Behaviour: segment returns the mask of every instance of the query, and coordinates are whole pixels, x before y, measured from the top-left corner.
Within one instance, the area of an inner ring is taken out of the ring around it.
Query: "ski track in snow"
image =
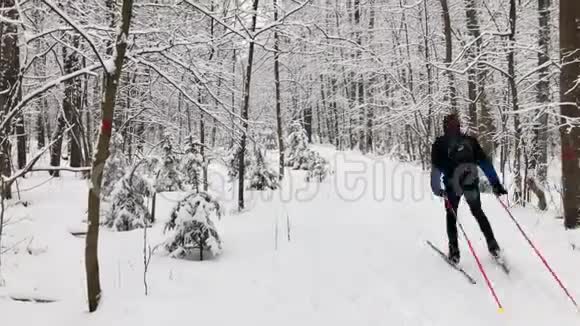
[[[144,297],[143,281],[142,230],[118,234],[102,228],[99,251],[103,297],[98,312],[87,314],[84,266],[84,239],[71,236],[70,230],[82,230],[86,207],[87,183],[70,175],[49,182],[40,189],[22,195],[32,203],[28,208],[15,207],[8,210],[8,217],[20,221],[5,228],[4,247],[16,246],[4,255],[2,272],[8,286],[0,289],[0,313],[3,325],[68,325],[152,326],[178,324],[231,325],[402,325],[416,326],[493,325],[580,325],[580,317],[492,195],[483,195],[483,205],[512,269],[510,276],[505,275],[487,254],[484,239],[464,202],[460,204],[459,217],[465,226],[505,308],[505,314],[499,314],[464,240],[460,240],[462,255],[461,266],[477,280],[478,285],[471,285],[458,273],[449,268],[424,242],[429,239],[441,248],[447,248],[443,203],[430,195],[428,175],[415,166],[382,160],[380,165],[355,153],[335,155],[329,147],[318,146],[318,150],[332,162],[335,174],[322,184],[305,184],[303,172],[291,171],[281,191],[273,193],[274,199],[259,198],[255,192],[246,212],[227,215],[221,222],[225,250],[217,259],[201,262],[180,261],[157,254],[153,256],[148,275],[150,296]],[[580,255],[570,248],[571,234],[579,239],[577,232],[565,232],[559,220],[527,208],[515,208],[513,212],[574,295],[580,297]],[[163,224],[179,195],[169,194],[158,201],[157,225],[147,233],[152,247],[163,241]],[[57,299],[56,303],[45,304],[16,302],[8,298],[12,295]],[[385,189],[387,194],[376,199],[369,187],[364,192],[356,178]],[[46,179],[46,175],[36,174],[22,182],[27,187]],[[226,212],[234,211],[235,201],[228,186]],[[287,214],[291,225],[291,241],[287,240]],[[276,218],[278,222],[278,244],[275,250]],[[296,192],[290,201],[279,201]]]

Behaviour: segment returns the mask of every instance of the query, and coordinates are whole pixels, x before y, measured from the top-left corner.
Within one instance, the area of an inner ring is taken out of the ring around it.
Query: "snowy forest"
[[[155,274],[168,283],[165,263],[154,265],[161,259],[211,260],[218,264],[244,251],[231,249],[259,230],[277,253],[299,240],[308,223],[331,223],[301,221],[312,211],[329,213],[338,208],[322,199],[310,211],[284,201],[251,203],[256,192],[281,193],[297,182],[322,189],[349,170],[333,163],[338,152],[366,159],[384,159],[407,168],[420,179],[431,169],[431,145],[443,132],[443,117],[457,112],[465,132],[476,137],[493,162],[508,193],[509,206],[526,216],[542,216],[542,240],[553,239],[552,245],[565,241],[575,258],[552,249],[576,292],[580,294],[578,270],[580,207],[580,1],[574,0],[0,0],[0,317],[5,296],[17,301],[52,302],[58,298],[9,294],[11,284],[26,283],[19,265],[34,269],[58,249],[82,260],[82,267],[60,267],[80,279],[75,285],[80,301],[95,312],[110,286],[120,292],[125,273],[120,261],[108,261],[104,256],[124,256],[115,246],[130,246],[139,270],[130,276],[144,284],[146,294],[155,293]],[[80,226],[61,235],[51,233],[60,218]],[[278,216],[264,224],[245,225],[240,220],[247,216]],[[69,236],[72,254],[59,239],[57,248],[46,247],[52,240]],[[179,267],[170,267],[169,279],[188,278]],[[565,305],[553,303],[537,314],[544,317]],[[444,220],[432,222],[439,237],[445,237]],[[221,187],[233,196],[227,204],[215,190]],[[23,251],[38,261],[18,260]],[[364,214],[375,211],[354,202]],[[482,325],[494,324],[493,319],[481,318]],[[415,212],[434,211],[426,205]],[[537,223],[531,218],[525,222],[531,228]],[[219,273],[202,264],[206,273]],[[445,214],[439,202],[437,214]],[[218,286],[207,280],[206,287]]]

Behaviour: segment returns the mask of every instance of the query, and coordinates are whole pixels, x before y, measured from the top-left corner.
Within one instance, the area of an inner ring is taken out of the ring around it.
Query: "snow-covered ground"
[[[5,230],[2,272],[7,285],[0,288],[0,317],[2,325],[92,326],[227,325],[442,325],[580,325],[580,316],[533,253],[493,196],[483,195],[484,208],[512,267],[511,276],[506,275],[489,259],[482,235],[464,203],[460,207],[459,214],[505,307],[505,314],[499,314],[473,259],[462,240],[462,266],[479,281],[473,286],[445,264],[424,242],[429,239],[445,249],[446,240],[443,203],[430,195],[427,175],[414,166],[364,157],[356,153],[338,154],[329,148],[318,147],[332,163],[335,173],[324,184],[306,184],[303,172],[290,171],[281,191],[250,194],[249,210],[234,214],[235,202],[231,187],[214,174],[213,190],[222,196],[228,213],[222,221],[224,251],[218,258],[204,262],[176,260],[159,254],[153,256],[148,274],[149,296],[144,296],[143,273],[143,230],[119,234],[102,229],[99,248],[103,296],[99,310],[93,314],[87,313],[83,262],[84,239],[72,236],[71,231],[82,230],[85,216],[87,184],[69,174],[59,180],[54,179],[33,190],[22,192],[22,199],[30,202],[29,207],[14,206],[6,213],[12,221]],[[575,296],[580,296],[580,233],[564,231],[561,221],[553,218],[554,212],[539,213],[529,208],[513,208],[514,213]],[[158,224],[148,232],[151,247],[163,242],[163,221],[167,219],[178,194],[168,194],[161,199],[157,209]],[[48,179],[47,174],[36,174],[20,184],[23,191]],[[53,303],[22,303],[9,298],[33,296],[57,300]]]

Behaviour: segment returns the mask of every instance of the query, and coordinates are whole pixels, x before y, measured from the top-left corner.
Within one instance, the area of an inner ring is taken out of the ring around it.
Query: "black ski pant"
[[[449,242],[449,248],[458,249],[457,213],[457,211],[461,197],[464,196],[472,214],[477,221],[482,232],[486,239],[488,247],[493,246],[497,246],[497,243],[488,219],[482,209],[479,188],[474,186],[473,188],[464,190],[459,193],[452,191],[447,194],[448,201],[451,207],[446,204],[446,212],[447,230]]]

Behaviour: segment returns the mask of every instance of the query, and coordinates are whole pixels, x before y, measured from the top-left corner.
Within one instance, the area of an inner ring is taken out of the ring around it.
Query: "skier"
[[[499,258],[500,248],[497,242],[487,217],[483,211],[481,205],[477,166],[481,168],[492,185],[494,194],[498,196],[508,194],[500,182],[496,172],[490,160],[481,147],[479,143],[475,138],[462,133],[458,114],[449,114],[444,119],[444,135],[437,138],[432,146],[431,158],[432,162],[431,179],[431,186],[433,193],[437,196],[446,198],[446,216],[449,245],[448,257],[451,263],[455,264],[459,263],[460,257],[456,220],[457,209],[462,195],[464,196],[473,216],[475,217],[486,240],[489,252],[494,258]],[[441,176],[443,176],[444,190],[441,186]]]

